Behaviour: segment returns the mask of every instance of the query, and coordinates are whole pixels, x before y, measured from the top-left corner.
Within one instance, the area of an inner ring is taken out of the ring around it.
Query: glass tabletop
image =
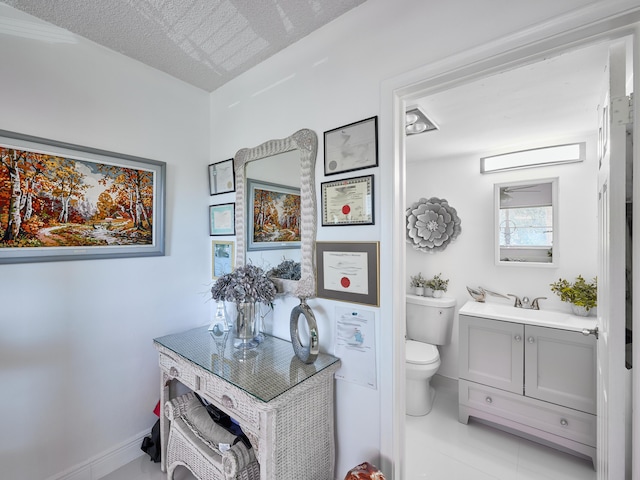
[[[320,353],[313,364],[305,364],[295,356],[291,342],[265,334],[264,339],[255,349],[247,350],[238,349],[233,346],[234,334],[228,331],[226,335],[216,335],[205,326],[183,332],[156,338],[153,342],[165,347],[191,362],[199,366],[252,395],[263,402],[268,402],[323,370],[339,361],[339,359],[331,355]]]

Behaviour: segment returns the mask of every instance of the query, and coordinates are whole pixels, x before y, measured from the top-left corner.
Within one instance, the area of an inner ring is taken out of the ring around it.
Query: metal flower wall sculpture
[[[407,223],[407,242],[411,244],[414,249],[431,253],[444,250],[451,241],[455,240],[461,232],[461,220],[458,216],[456,210],[444,199],[433,197],[428,199],[422,198],[417,202],[413,203],[406,211]]]

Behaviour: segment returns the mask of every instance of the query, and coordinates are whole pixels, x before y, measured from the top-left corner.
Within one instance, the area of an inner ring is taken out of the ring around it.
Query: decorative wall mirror
[[[558,226],[557,178],[545,179],[496,184],[494,188],[495,214],[495,252],[497,265],[528,266],[540,266],[553,267],[557,266]]]
[[[234,158],[236,177],[236,267],[250,262],[267,270],[277,266],[284,260],[293,260],[301,264],[301,277],[299,281],[283,282],[284,293],[306,298],[315,296],[315,259],[314,251],[316,236],[316,226],[317,212],[315,186],[315,164],[317,152],[317,135],[311,130],[303,129],[284,139],[271,140],[253,148],[245,148],[238,151]],[[275,237],[274,241],[259,242],[253,235],[258,229],[254,223],[254,211],[253,205],[256,187],[271,191],[278,195],[290,195],[290,201],[299,192],[300,217],[299,234],[299,241],[288,237]],[[251,240],[246,236],[251,233]]]

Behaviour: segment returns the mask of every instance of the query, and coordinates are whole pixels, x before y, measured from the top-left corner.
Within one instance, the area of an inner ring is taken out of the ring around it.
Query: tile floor
[[[433,382],[437,392],[432,412],[425,417],[407,417],[406,425],[407,439],[406,480],[595,480],[597,476],[590,461],[564,453],[498,430],[472,420],[466,425],[458,423],[457,398],[457,382],[437,375]],[[165,475],[160,471],[159,464],[152,463],[145,454],[102,479],[104,480],[166,480]],[[179,467],[176,471],[175,480],[195,480],[186,469]]]
[[[437,392],[431,414],[421,417],[406,417],[406,480],[543,480],[595,480],[597,476],[591,461],[558,451],[504,432],[472,420],[466,425],[458,423],[458,400],[457,381],[436,375],[433,382]]]

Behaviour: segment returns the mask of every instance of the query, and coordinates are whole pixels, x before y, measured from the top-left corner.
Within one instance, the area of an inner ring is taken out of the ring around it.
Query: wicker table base
[[[173,381],[178,381],[235,419],[251,442],[258,461],[261,480],[334,480],[335,445],[334,440],[334,374],[340,365],[339,359],[322,353],[314,364],[306,365],[295,356],[291,343],[268,336],[258,349],[256,357],[238,363],[232,356],[220,354],[212,344],[205,326],[203,331],[195,330],[156,339],[154,345],[159,353],[162,380],[161,405],[165,410],[165,402],[170,400],[169,391]],[[174,465],[198,464],[205,474],[194,473],[204,479],[218,479],[216,461],[203,463],[201,446],[180,428],[171,428],[163,410],[161,414],[162,470],[172,474]]]

